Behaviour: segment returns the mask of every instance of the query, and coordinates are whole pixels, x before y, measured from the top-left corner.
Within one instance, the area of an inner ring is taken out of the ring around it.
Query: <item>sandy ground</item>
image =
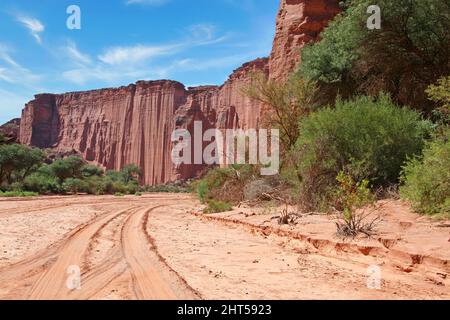
[[[300,218],[294,226],[279,226],[273,216],[277,214],[276,210],[239,208],[231,212],[206,216],[200,213],[201,205],[189,195],[154,194],[141,197],[85,196],[61,197],[42,197],[31,199],[0,199],[0,299],[450,299],[450,221],[435,221],[413,214],[405,203],[397,201],[385,201],[379,211],[382,217],[377,236],[370,239],[345,240],[336,237],[333,216],[311,215]],[[80,286],[74,285],[78,269]]]

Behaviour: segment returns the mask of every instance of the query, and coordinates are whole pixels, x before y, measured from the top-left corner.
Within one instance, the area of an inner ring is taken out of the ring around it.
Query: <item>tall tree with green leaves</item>
[[[319,82],[324,101],[333,102],[337,94],[347,97],[360,93],[374,95],[382,91],[389,92],[397,102],[427,111],[431,110],[434,106],[427,98],[425,91],[427,87],[441,77],[450,74],[450,1],[446,0],[350,0],[345,2],[346,9],[332,21],[322,34],[322,41],[304,48],[299,72],[306,77]],[[378,5],[381,10],[381,29],[369,30],[366,25],[370,14],[366,12],[370,5]]]

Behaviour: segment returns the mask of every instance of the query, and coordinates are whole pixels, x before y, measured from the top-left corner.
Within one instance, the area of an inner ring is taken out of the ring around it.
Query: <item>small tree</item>
[[[70,192],[74,194],[78,194],[78,192],[82,191],[85,186],[84,182],[82,180],[75,178],[68,178],[64,181],[63,185],[63,189],[68,192]]]
[[[84,160],[78,157],[73,156],[63,159],[59,159],[50,165],[50,168],[54,175],[59,179],[59,183],[62,184],[65,179],[72,178],[82,178],[82,169],[84,164]]]
[[[134,164],[129,164],[124,167],[121,171],[122,178],[124,183],[127,184],[134,181],[138,181],[142,174],[142,171],[139,166],[138,166]]]
[[[299,74],[294,74],[285,82],[279,82],[267,79],[263,73],[254,73],[251,84],[244,88],[244,94],[254,100],[262,103],[268,109],[264,116],[263,121],[268,127],[280,129],[281,150],[288,151],[295,145],[299,135],[299,121],[309,115],[314,108],[314,97],[317,89],[315,83],[316,82],[304,80]]]

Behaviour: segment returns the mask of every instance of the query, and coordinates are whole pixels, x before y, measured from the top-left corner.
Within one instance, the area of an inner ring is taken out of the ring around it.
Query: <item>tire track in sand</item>
[[[139,211],[129,217],[123,226],[122,231],[122,246],[124,254],[130,270],[133,288],[135,294],[138,299],[149,300],[163,300],[178,299],[176,295],[169,284],[163,280],[158,269],[155,267],[156,259],[152,259],[150,252],[151,251],[147,236],[144,232],[143,224],[145,223],[145,218],[151,211],[164,206],[163,205]]]
[[[82,266],[84,256],[93,237],[112,220],[121,215],[128,213],[132,213],[136,208],[132,207],[127,209],[112,213],[105,216],[82,228],[74,234],[58,249],[56,261],[43,273],[29,291],[27,298],[35,300],[42,299],[68,299],[71,291],[66,285],[67,275],[66,271],[69,266],[73,265]]]

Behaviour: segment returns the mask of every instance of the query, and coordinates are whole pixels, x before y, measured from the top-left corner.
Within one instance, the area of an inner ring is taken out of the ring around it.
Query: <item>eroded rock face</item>
[[[259,128],[261,105],[251,100],[243,94],[243,88],[248,85],[254,72],[261,72],[274,79],[281,79],[292,70],[298,60],[298,52],[304,43],[315,40],[328,19],[336,13],[337,1],[317,0],[304,1],[282,0],[277,23],[277,32],[271,58],[261,58],[245,64],[234,72],[222,86],[204,86],[186,89],[181,83],[167,80],[153,81],[140,81],[125,87],[60,94],[40,94],[27,104],[22,113],[20,132],[20,143],[43,148],[52,148],[59,153],[76,152],[82,155],[86,160],[102,166],[107,169],[121,169],[124,165],[132,163],[139,165],[143,171],[142,184],[155,185],[191,178],[206,168],[202,165],[182,165],[177,167],[173,163],[171,155],[172,148],[171,135],[174,129],[187,129],[193,134],[194,121],[201,121],[205,130],[211,128],[225,129],[230,128]]]
[[[270,58],[270,78],[276,80],[281,80],[285,79],[289,72],[293,70],[300,61],[300,54],[301,50],[306,44],[319,40],[320,34],[330,21],[340,12],[339,0],[282,0],[277,18],[276,31],[272,52]]]
[[[3,134],[6,143],[17,143],[19,140],[20,120],[21,119],[17,118],[11,120],[4,124],[0,126],[0,133]]]

